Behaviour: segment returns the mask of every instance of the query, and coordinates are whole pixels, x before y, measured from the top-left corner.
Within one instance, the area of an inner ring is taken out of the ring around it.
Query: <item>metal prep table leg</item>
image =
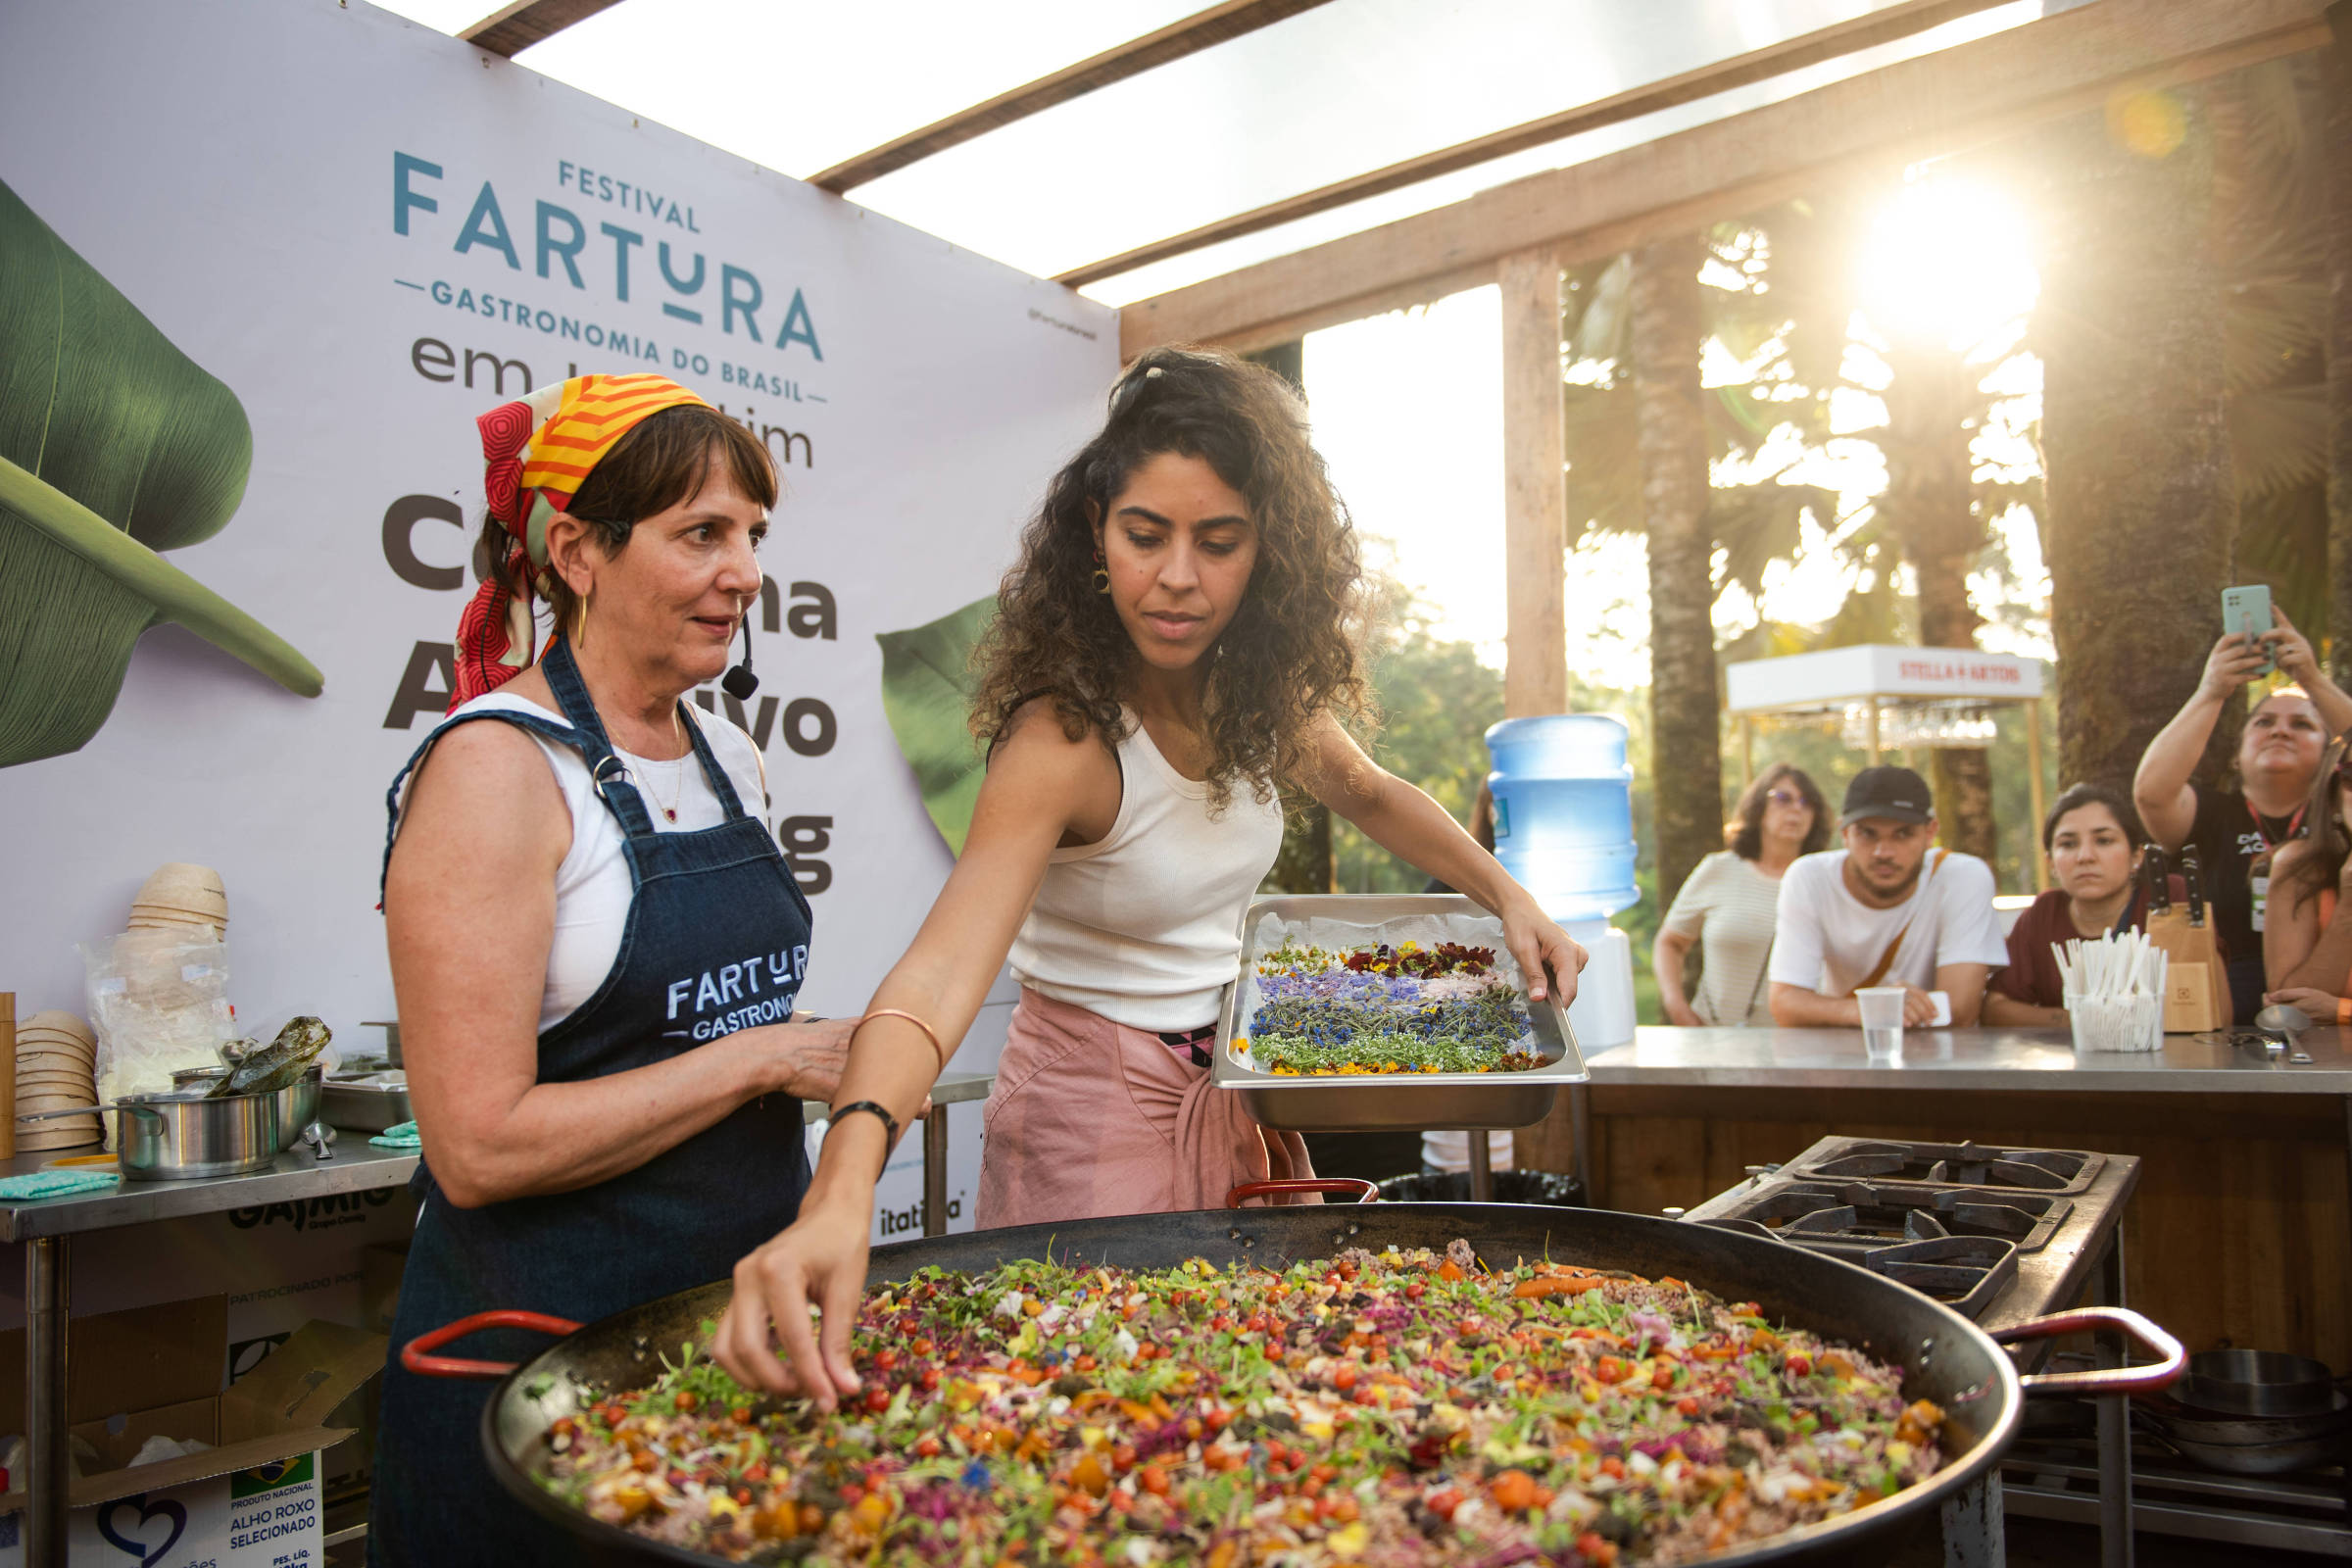
[[[1470,1200],[1490,1203],[1494,1198],[1490,1134],[1482,1130],[1466,1131]]]
[[[1984,1477],[1942,1505],[1941,1519],[1945,1568],[2006,1568],[2004,1502],[1998,1466],[1988,1469]]]
[[[26,1245],[25,1303],[27,1316],[25,1386],[27,1391],[28,1446],[26,1568],[67,1568],[70,1494],[67,1402],[70,1241],[62,1237],[32,1239]]]
[[[935,1103],[924,1119],[923,1136],[923,1236],[932,1237],[946,1235],[947,1219],[946,1211],[948,1106]]]
[[[2102,1568],[2132,1568],[2134,1558],[2129,1403],[2126,1395],[2107,1395],[2096,1397],[2099,1487],[2098,1493]],[[2098,1266],[2093,1295],[2102,1305],[2125,1306],[2123,1232],[2120,1222]],[[2125,1345],[2119,1336],[2099,1332],[2094,1338],[2096,1364],[2103,1368],[2123,1365]]]
[[[1598,1206],[1592,1181],[1591,1158],[1591,1118],[1589,1086],[1582,1084],[1567,1085],[1573,1144],[1572,1154],[1572,1172],[1580,1188],[1581,1201],[1588,1206]]]

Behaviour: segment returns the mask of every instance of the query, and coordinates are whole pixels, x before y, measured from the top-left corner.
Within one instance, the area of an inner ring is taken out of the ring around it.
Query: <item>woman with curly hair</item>
[[[826,1410],[858,1387],[847,1351],[865,1271],[874,1183],[904,1118],[911,1118],[1008,955],[1022,989],[988,1107],[978,1219],[981,1226],[1217,1206],[1237,1182],[1309,1172],[1297,1135],[1269,1135],[1207,1084],[1206,1052],[1223,988],[1238,979],[1241,914],[1278,854],[1284,791],[1311,797],[1502,918],[1506,943],[1541,999],[1547,962],[1565,1001],[1585,955],[1435,801],[1373,764],[1340,723],[1369,706],[1356,652],[1361,577],[1355,534],[1308,438],[1304,407],[1278,376],[1219,352],[1160,348],[1142,357],[1112,389],[1106,425],[1054,479],[1002,589],[972,718],[990,760],[962,856],[907,953],[883,981],[854,1038],[826,1144],[796,1223],[741,1262],[713,1353],[746,1385],[811,1396]]]

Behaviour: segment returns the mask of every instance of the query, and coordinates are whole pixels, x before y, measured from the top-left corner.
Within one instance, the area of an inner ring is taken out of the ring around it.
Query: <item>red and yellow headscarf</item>
[[[486,578],[464,612],[456,642],[456,680],[450,710],[500,686],[530,665],[537,656],[531,595],[547,595],[547,520],[567,508],[596,466],[627,431],[655,413],[674,406],[706,404],[703,398],[666,378],[651,374],[590,374],[541,388],[478,416],[489,513],[517,543],[507,564],[509,578],[522,586],[517,596]]]

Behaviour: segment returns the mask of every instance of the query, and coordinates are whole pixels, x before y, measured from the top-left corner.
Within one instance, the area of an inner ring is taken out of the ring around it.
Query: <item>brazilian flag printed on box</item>
[[[270,1465],[235,1473],[230,1478],[230,1499],[232,1503],[313,1480],[316,1454],[306,1453]]]

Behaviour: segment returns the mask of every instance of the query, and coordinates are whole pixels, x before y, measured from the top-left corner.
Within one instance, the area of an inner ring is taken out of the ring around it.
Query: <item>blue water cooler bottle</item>
[[[1556,714],[1504,720],[1489,729],[1486,736],[1494,766],[1488,780],[1494,801],[1496,857],[1504,867],[1591,955],[1569,1015],[1586,1053],[1633,1041],[1636,1021],[1630,941],[1607,923],[1612,914],[1638,902],[1626,726],[1616,718],[1595,714]]]

